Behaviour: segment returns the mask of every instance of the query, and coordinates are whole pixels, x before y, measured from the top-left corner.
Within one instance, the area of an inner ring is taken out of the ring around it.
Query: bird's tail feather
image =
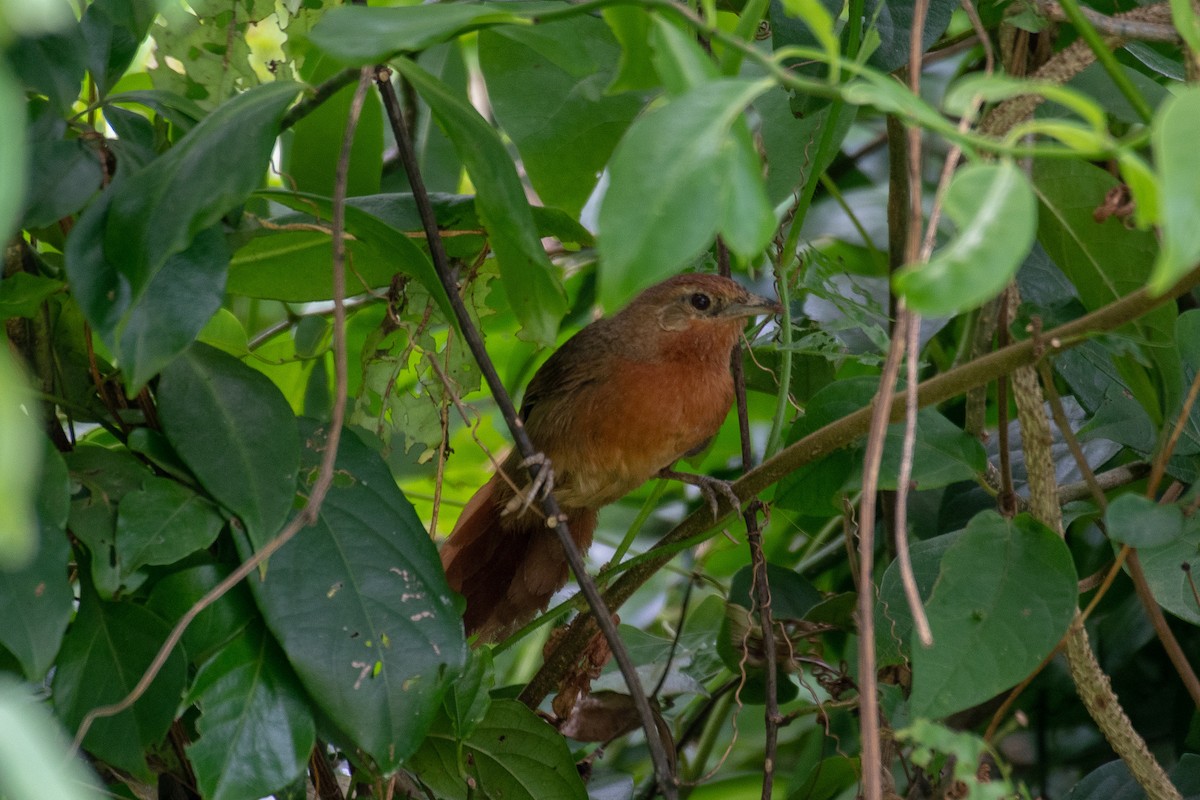
[[[569,571],[565,555],[553,529],[546,526],[544,518],[532,509],[519,514],[501,514],[512,493],[499,478],[494,476],[468,502],[447,542],[440,548],[441,559],[450,587],[464,596],[467,602],[464,623],[468,636],[478,632],[480,641],[498,641],[517,629],[546,607],[552,595],[566,583]],[[589,509],[566,510],[568,525],[577,546],[584,552],[590,546],[596,523],[596,511]]]

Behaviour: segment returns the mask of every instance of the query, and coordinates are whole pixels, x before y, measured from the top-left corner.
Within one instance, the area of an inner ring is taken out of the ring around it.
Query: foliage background
[[[907,796],[1173,797],[1199,792],[1193,661],[1200,604],[1189,570],[1200,545],[1195,509],[1200,417],[1193,404],[1200,358],[1193,269],[1200,254],[1200,163],[1194,148],[1200,27],[1190,4],[821,2],[463,3],[372,9],[311,0],[97,1],[0,3],[0,226],[7,237],[0,301],[7,343],[0,356],[0,717],[0,795],[251,798],[262,796],[634,797],[652,792],[652,768],[641,732],[590,745],[637,726],[611,666],[561,733],[532,712],[562,676],[580,672],[581,627],[542,648],[573,600],[499,648],[468,649],[434,547],[508,439],[438,277],[385,106],[373,87],[355,113],[359,67],[386,63],[465,303],[509,392],[517,394],[552,346],[661,277],[730,260],[740,279],[785,301],[787,314],[752,331],[745,364],[752,447],[766,463],[736,485],[766,502],[761,539],[779,662],[769,668],[747,529],[729,515],[716,527],[702,499],[674,485],[653,484],[605,510],[589,562],[620,607],[622,637],[677,747],[681,793],[695,798]],[[916,331],[924,388],[909,460],[899,424],[865,442],[872,401],[906,327]],[[1147,749],[1112,745],[1076,695],[1104,683],[1057,652],[1080,608],[1097,658]],[[933,629],[933,647],[920,645],[901,585],[895,527],[909,531],[914,575]],[[734,417],[689,469],[732,480],[743,472]],[[333,242],[345,226],[345,383],[336,380],[339,345]],[[202,612],[194,604],[255,553],[280,549]],[[75,775],[60,774],[66,734],[83,738]],[[153,680],[119,714],[94,716],[132,691],[154,663]],[[327,447],[342,392],[351,398],[340,446]],[[855,524],[872,531],[878,489],[880,532],[856,553]],[[908,66],[918,15],[919,87]],[[173,626],[194,615],[179,644],[163,649]],[[1105,492],[1089,491],[1074,443]],[[882,730],[859,707],[879,696]],[[358,113],[348,160],[341,141]],[[1029,677],[1013,706],[1000,700]]]

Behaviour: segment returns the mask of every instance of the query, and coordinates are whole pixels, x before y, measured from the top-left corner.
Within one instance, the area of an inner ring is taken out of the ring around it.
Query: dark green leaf
[[[64,284],[60,281],[24,272],[18,272],[0,280],[0,318],[6,319],[14,317],[32,318],[38,313],[44,301],[64,288]]]
[[[1162,242],[1149,285],[1157,292],[1164,292],[1200,261],[1200,225],[1195,224],[1200,215],[1200,198],[1195,187],[1200,184],[1200,154],[1195,146],[1195,121],[1200,113],[1200,89],[1193,87],[1177,92],[1163,104],[1154,121],[1152,132],[1154,152],[1161,190],[1160,206],[1163,214],[1161,222]]]
[[[859,759],[855,757],[835,755],[823,759],[814,765],[803,783],[788,796],[788,800],[833,800],[843,796],[848,789],[857,785],[860,779],[861,767]]]
[[[0,59],[0,173],[8,177],[0,183],[0,234],[6,242],[19,218],[28,179],[26,161],[25,126],[27,111],[27,101],[6,63]]]
[[[43,117],[56,117],[49,127],[40,120],[30,127],[29,154],[30,162],[29,173],[38,177],[28,185],[22,223],[23,227],[40,228],[79,211],[100,188],[102,180],[101,157],[96,148],[79,139],[62,139],[62,132],[47,128],[65,127],[52,111],[45,111]]]
[[[114,193],[104,229],[104,255],[126,282],[133,296],[139,296],[169,257],[186,249],[200,232],[218,223],[224,215],[238,206],[262,182],[284,112],[300,90],[298,84],[282,81],[258,86],[219,106],[166,153],[110,190]]]
[[[34,37],[23,37],[10,44],[7,51],[8,59],[20,79],[31,89],[48,97],[52,104],[65,115],[78,98],[85,70],[86,47],[78,25],[72,24],[57,32],[47,33]]]
[[[929,648],[913,643],[913,689],[910,701],[914,715],[938,718],[979,703],[1022,680],[1058,644],[1077,611],[1077,577],[1068,546],[1052,531],[1025,515],[1009,521],[992,511],[978,514],[943,555],[939,576],[926,606],[934,642]]]
[[[1185,519],[1182,535],[1165,544],[1139,549],[1139,558],[1148,583],[1156,600],[1171,613],[1193,624],[1200,624],[1200,606],[1196,601],[1196,588],[1200,581],[1195,577],[1193,567],[1200,565],[1200,517],[1193,515]]]
[[[480,721],[485,717],[491,702],[490,692],[496,682],[493,670],[491,649],[484,647],[471,649],[465,670],[451,686],[443,702],[443,708],[456,738],[465,739],[471,735]]]
[[[102,98],[124,73],[134,58],[154,19],[157,8],[154,0],[95,0],[85,10],[81,23],[82,35],[87,44],[87,64]]]
[[[1064,800],[1145,800],[1146,792],[1129,771],[1124,762],[1117,760],[1108,763],[1096,769],[1071,788]],[[1185,753],[1169,773],[1171,781],[1185,800],[1200,800],[1200,757],[1193,753]]]
[[[1038,239],[1054,262],[1070,279],[1086,309],[1091,312],[1147,285],[1158,244],[1152,232],[1127,229],[1116,217],[1099,224],[1092,214],[1104,202],[1104,196],[1118,184],[1108,172],[1087,162],[1043,159],[1034,162],[1033,179],[1039,202]],[[1147,349],[1142,358],[1115,353],[1114,362],[1127,388],[1147,412],[1156,427],[1162,419],[1163,408],[1170,408],[1182,392],[1178,354],[1173,346],[1176,309],[1168,303],[1146,314],[1118,331]],[[1140,361],[1151,361],[1156,372],[1151,378]],[[1161,383],[1162,397],[1157,391]]]
[[[34,683],[41,682],[52,664],[73,611],[74,595],[68,580],[69,545],[65,528],[69,507],[69,481],[66,467],[61,457],[47,442],[44,451],[35,504],[38,524],[37,550],[31,562],[16,570],[0,570],[0,644],[19,661],[27,679]]]
[[[414,755],[409,765],[438,797],[456,800],[477,796],[515,800],[584,800],[588,796],[563,737],[522,704],[512,700],[493,700],[487,715],[468,739],[459,744],[446,730],[437,730],[429,736],[421,750]],[[474,790],[468,789],[467,776],[473,780]]]
[[[243,581],[202,611],[183,633],[182,643],[191,663],[198,666],[204,663],[228,642],[240,634],[257,614],[250,592]],[[231,569],[225,566],[211,563],[191,567],[170,574],[156,582],[147,602],[147,607],[173,625],[202,597],[228,575]]]
[[[89,710],[120,701],[135,687],[169,633],[169,626],[157,616],[134,603],[103,603],[85,584],[78,612],[63,642],[52,687],[56,712],[66,727],[74,731]],[[181,648],[175,648],[143,696],[131,708],[115,716],[96,719],[83,742],[83,747],[99,758],[146,780],[151,774],[146,764],[144,748],[161,740],[174,718],[184,685],[187,665]]]
[[[442,83],[411,61],[402,60],[396,65],[427,103],[444,131],[454,144],[477,191],[476,206],[499,263],[503,286],[512,307],[521,323],[525,337],[541,343],[554,343],[559,324],[567,309],[566,297],[540,242],[527,199],[514,166],[499,136],[472,107],[454,94]]]
[[[603,305],[611,309],[643,288],[673,274],[708,247],[716,234],[728,227],[738,233],[746,231],[748,221],[730,213],[732,198],[746,194],[745,186],[735,193],[728,180],[732,174],[748,180],[734,127],[745,107],[770,86],[762,82],[722,80],[695,88],[653,109],[635,121],[615,151],[610,164],[610,182],[599,211],[601,271],[600,298]],[[744,245],[753,236],[739,236],[739,243]],[[756,191],[766,197],[759,177]],[[749,221],[751,230],[757,225],[757,216]]]
[[[202,712],[196,724],[199,738],[186,747],[202,796],[214,800],[239,800],[270,795],[302,775],[315,742],[315,725],[301,686],[278,646],[257,623],[219,652],[199,670],[190,694]]]
[[[889,564],[882,577],[875,611],[877,632],[877,658],[880,665],[901,664],[911,658],[913,618],[902,587],[898,561]],[[928,598],[938,578],[942,559],[947,550],[961,538],[963,531],[957,531],[924,540],[912,541],[909,549],[915,581],[921,598]]]
[[[357,87],[352,81],[291,127],[286,143],[283,172],[290,178],[286,186],[299,192],[331,197],[334,193],[334,175],[340,155],[350,106]],[[379,193],[384,150],[382,109],[377,92],[370,92],[365,99],[351,149],[346,182],[346,195],[350,197]],[[313,54],[305,58],[301,76],[312,85],[318,85],[338,72],[337,66],[329,59]]]
[[[434,4],[393,8],[374,8],[347,6],[329,9],[310,33],[310,40],[319,48],[343,63],[358,66],[378,63],[388,60],[397,53],[419,51],[473,29],[494,24],[520,23],[525,20],[499,7],[483,4]]]
[[[103,598],[110,599],[120,590],[122,583],[116,548],[116,524],[118,503],[128,494],[139,489],[154,474],[124,449],[117,450],[83,443],[65,457],[72,481],[72,500],[70,509],[69,526],[72,534],[89,550],[91,574],[95,589]]]
[[[973,164],[958,170],[945,196],[945,213],[957,226],[957,236],[933,253],[928,263],[904,266],[895,276],[893,284],[914,311],[928,316],[944,316],[975,308],[995,296],[1008,284],[1033,244],[1036,231],[1036,207],[1034,195],[1023,172],[1010,160],[993,164]]]
[[[285,399],[269,379],[231,356],[198,342],[164,371],[158,387],[159,412],[164,432],[181,458],[215,499],[240,517],[254,545],[259,548],[279,530],[292,505],[299,459],[296,421]]]
[[[350,431],[343,431],[335,468],[339,478],[321,506],[320,518],[272,556],[264,579],[251,582],[268,624],[312,697],[337,728],[338,738],[367,752],[385,772],[394,769],[414,752],[429,729],[446,690],[467,660],[460,618],[454,606],[433,543],[382,460]],[[308,491],[325,446],[324,433],[306,420],[301,431],[305,443],[301,490]]]
[[[212,504],[187,487],[171,479],[152,477],[146,480],[141,489],[127,494],[118,505],[116,533],[116,548],[122,572],[128,574],[145,565],[171,564],[194,552],[211,545],[225,522]]]
[[[1114,541],[1140,548],[1153,548],[1169,544],[1183,534],[1184,520],[1182,510],[1175,504],[1161,505],[1143,496],[1134,494],[1124,494],[1112,501],[1105,512],[1108,534]]]
[[[867,0],[864,9],[864,23],[874,30],[880,38],[879,47],[872,52],[867,63],[883,72],[891,72],[908,63],[915,3],[911,0]],[[951,0],[930,0],[926,10],[924,27],[922,33],[922,49],[927,49],[945,32],[950,22],[953,11],[959,7]]]
[[[593,17],[582,16],[548,25],[529,27],[501,27],[479,33],[479,57],[495,117],[516,146],[534,188],[545,203],[577,215],[594,189],[597,179],[618,140],[643,105],[640,97],[632,94],[610,95],[604,92],[614,75],[621,49],[602,21]]]

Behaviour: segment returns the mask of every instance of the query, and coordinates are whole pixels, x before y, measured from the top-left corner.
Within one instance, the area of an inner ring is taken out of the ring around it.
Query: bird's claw
[[[532,465],[540,466],[537,473],[530,484],[511,498],[504,507],[502,514],[507,515],[516,513],[523,514],[530,508],[535,501],[539,501],[550,495],[554,488],[554,477],[551,462],[544,454],[539,452],[521,462],[520,467],[527,468]]]
[[[740,499],[733,490],[731,482],[705,475],[679,472],[665,468],[658,473],[660,477],[681,481],[697,487],[706,501],[715,519],[719,517],[720,505],[718,495],[722,496],[728,500],[734,509],[740,508],[742,503]]]

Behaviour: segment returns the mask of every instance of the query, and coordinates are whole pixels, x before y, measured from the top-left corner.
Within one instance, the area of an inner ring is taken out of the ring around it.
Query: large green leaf
[[[429,729],[446,690],[467,660],[461,623],[430,538],[381,458],[348,430],[343,432],[337,458],[337,482],[327,495],[316,523],[306,528],[270,559],[264,579],[254,579],[251,585],[268,624],[310,694],[334,727],[343,745],[361,748],[386,772],[394,769],[414,752]],[[300,429],[305,443],[300,489],[308,492],[325,446],[325,433],[306,420]]]
[[[5,62],[0,61],[0,174],[7,177],[0,183],[0,234],[6,242],[14,227],[23,201],[27,183],[25,127],[26,113],[26,100],[15,79]]]
[[[69,478],[63,459],[46,442],[37,489],[36,508],[39,534],[35,543],[36,550],[31,561],[19,568],[0,569],[0,644],[18,660],[26,677],[35,684],[43,679],[53,662],[73,610],[74,599],[67,572],[70,550],[65,529],[69,508]]]
[[[1072,282],[1086,310],[1095,311],[1144,286],[1149,280],[1158,244],[1152,232],[1127,229],[1116,217],[1098,223],[1092,214],[1118,182],[1103,169],[1082,161],[1040,159],[1034,162],[1033,179],[1039,202],[1038,238],[1047,253]],[[1178,352],[1173,346],[1176,308],[1166,303],[1118,331],[1146,349],[1144,355],[1134,356],[1114,353],[1114,361],[1128,391],[1134,395],[1156,424],[1162,419],[1163,409],[1172,407],[1182,391]],[[1146,371],[1145,360],[1154,364],[1154,371]]]
[[[595,17],[582,16],[548,25],[529,27],[505,26],[479,33],[479,62],[487,82],[488,94],[495,116],[518,149],[532,185],[544,203],[577,215],[590,195],[613,148],[642,106],[641,96],[631,94],[609,95],[604,91],[614,76],[621,49],[602,21]]]
[[[221,650],[199,670],[189,695],[202,711],[196,724],[199,738],[186,747],[202,796],[209,800],[238,800],[269,795],[302,775],[315,742],[315,724],[298,679],[278,646],[258,623]]]
[[[240,583],[202,611],[184,631],[182,643],[192,665],[200,666],[246,628],[258,614],[249,590],[244,583]],[[162,618],[174,624],[202,597],[211,590],[233,570],[229,566],[213,563],[201,563],[172,573],[156,581],[146,605]]]
[[[357,66],[379,63],[398,53],[419,51],[469,30],[493,24],[519,23],[526,21],[495,4],[436,4],[391,8],[371,8],[347,5],[331,9],[325,13],[310,34],[310,40],[320,49],[344,63]]]
[[[910,701],[913,715],[936,718],[973,706],[1016,684],[1056,647],[1077,611],[1077,576],[1069,549],[1055,533],[1026,515],[1009,520],[991,511],[977,515],[942,557],[940,572],[926,606],[934,642],[929,648],[913,643],[913,689]]]
[[[299,459],[296,421],[286,401],[270,380],[230,355],[198,342],[164,371],[158,387],[159,414],[165,434],[181,458],[215,499],[240,518],[256,548],[261,546],[278,532],[292,505]]]
[[[914,622],[903,588],[898,561],[893,560],[886,569],[880,581],[875,610],[877,637],[877,657],[879,665],[901,664],[910,659],[914,642],[913,631]],[[909,551],[915,583],[922,598],[928,598],[938,578],[942,559],[948,549],[964,534],[962,530],[923,540],[910,541]]]
[[[81,32],[87,44],[87,64],[100,95],[104,96],[124,73],[134,58],[154,19],[157,9],[154,0],[96,0],[87,7],[81,21]]]
[[[550,726],[522,704],[512,700],[493,700],[487,714],[469,738],[459,743],[445,727],[434,730],[409,765],[440,799],[465,800],[470,796],[509,800],[583,800],[588,796],[564,739]]]
[[[299,192],[330,196],[334,195],[334,177],[340,155],[351,103],[357,87],[351,82],[293,125],[285,139],[283,172],[287,177],[286,185]],[[384,129],[381,104],[377,92],[369,92],[364,102],[350,152],[346,183],[347,197],[379,193],[384,151]],[[310,85],[317,85],[333,76],[339,69],[330,59],[313,54],[305,58],[301,75]]]
[[[101,790],[97,780],[79,755],[67,756],[68,748],[67,737],[51,717],[44,702],[34,694],[29,686],[19,684],[8,675],[0,678],[0,794],[13,799],[53,797],[57,800],[100,800],[107,796]]]
[[[90,553],[90,570],[95,590],[103,599],[111,599],[122,589],[123,577],[116,549],[116,525],[118,505],[126,495],[139,489],[154,474],[125,449],[112,449],[92,444],[82,443],[65,456],[73,492],[68,521],[70,532]]]
[[[1163,544],[1138,549],[1140,562],[1153,595],[1160,605],[1174,615],[1195,625],[1200,623],[1200,609],[1195,598],[1196,576],[1193,567],[1200,563],[1200,517],[1193,515],[1185,519],[1181,535]]]
[[[36,470],[30,467],[38,463],[43,447],[36,425],[24,408],[33,404],[33,396],[25,382],[25,377],[6,349],[0,352],[0,571],[7,567],[20,568],[26,566],[35,553],[37,546],[37,522],[34,505],[36,494]]]
[[[127,574],[145,565],[170,564],[212,544],[225,521],[210,502],[186,486],[168,478],[148,477],[141,489],[128,493],[118,505],[116,532],[116,550],[121,570]]]
[[[1160,192],[1162,243],[1150,281],[1151,288],[1158,292],[1165,291],[1200,262],[1200,195],[1200,154],[1195,145],[1195,122],[1200,116],[1200,89],[1191,87],[1182,90],[1163,103],[1154,121],[1152,135]]]
[[[104,228],[104,254],[137,297],[169,257],[186,249],[199,232],[216,224],[226,214],[237,207],[262,182],[284,112],[301,89],[298,84],[282,81],[256,87],[219,106],[163,155],[113,189],[114,194]]]
[[[716,235],[729,227],[744,256],[767,225],[761,211],[769,208],[759,171],[748,175],[750,165],[735,127],[744,108],[771,85],[762,81],[720,80],[699,86],[657,106],[635,121],[616,149],[609,165],[610,182],[599,211],[601,270],[600,299],[610,309],[643,288],[675,273],[709,246]],[[752,200],[751,211],[733,207],[734,199]]]
[[[540,242],[530,209],[514,165],[499,135],[474,109],[434,77],[411,61],[402,58],[396,65],[420,94],[455,147],[477,191],[476,206],[499,264],[504,289],[527,338],[545,344],[555,342],[560,321],[567,310],[566,296]]]
[[[927,263],[906,266],[896,273],[893,284],[912,310],[929,316],[946,316],[973,308],[996,296],[1009,282],[1033,245],[1036,231],[1036,200],[1024,173],[1011,160],[993,164],[975,164],[963,168],[955,175],[945,196],[945,213],[958,226],[957,236],[935,252]]]
[[[85,582],[77,615],[70,627],[57,660],[52,689],[57,714],[69,730],[75,730],[89,710],[122,700],[135,687],[169,633],[169,625],[142,606],[128,602],[114,603],[102,602]],[[174,718],[186,678],[186,664],[181,648],[175,648],[143,696],[128,711],[95,720],[83,742],[83,747],[99,758],[146,780],[151,774],[145,760],[145,748],[160,741]]]

